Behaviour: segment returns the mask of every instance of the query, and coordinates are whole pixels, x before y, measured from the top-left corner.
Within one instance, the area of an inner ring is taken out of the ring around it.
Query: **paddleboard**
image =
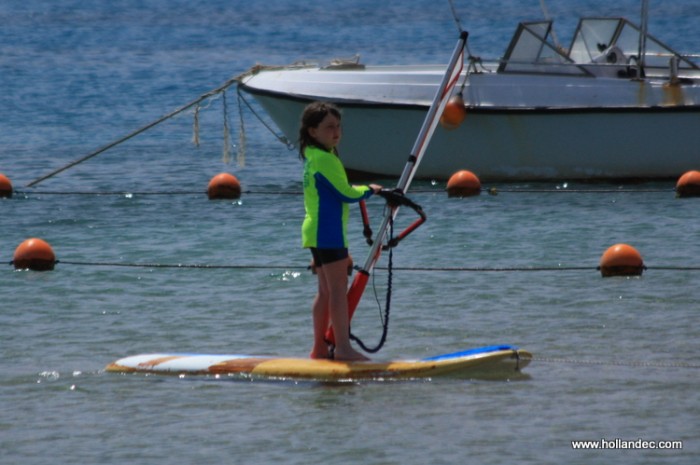
[[[352,362],[321,359],[272,357],[268,356],[159,353],[136,355],[120,359],[108,365],[104,371],[118,373],[139,373],[181,375],[248,375],[252,377],[273,379],[329,381],[401,379],[442,377],[446,376],[467,377],[513,376],[528,365],[533,356],[528,352],[511,345],[500,345],[477,348],[414,360]]]

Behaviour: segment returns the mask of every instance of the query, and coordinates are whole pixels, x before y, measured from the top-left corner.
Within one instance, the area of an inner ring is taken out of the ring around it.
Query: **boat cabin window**
[[[498,70],[500,72],[550,74],[560,74],[589,75],[586,71],[579,67],[554,44],[549,41],[549,37],[552,27],[552,21],[541,21],[539,22],[528,22],[519,24]]]

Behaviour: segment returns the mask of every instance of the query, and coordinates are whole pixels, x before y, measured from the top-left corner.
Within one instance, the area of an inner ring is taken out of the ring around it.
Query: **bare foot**
[[[361,353],[351,348],[347,351],[341,353],[336,346],[334,354],[334,360],[341,361],[369,361],[370,359]]]
[[[330,359],[331,357],[328,346],[324,343],[321,347],[313,347],[310,353],[310,358],[315,359]]]
[[[312,351],[310,354],[310,358],[313,359],[329,359],[331,358],[329,354],[327,352],[323,353],[316,353]]]

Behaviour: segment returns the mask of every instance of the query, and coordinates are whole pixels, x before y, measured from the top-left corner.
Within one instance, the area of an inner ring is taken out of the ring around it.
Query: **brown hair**
[[[309,133],[309,128],[316,128],[329,113],[341,120],[341,114],[339,108],[331,103],[318,101],[308,104],[305,108],[301,117],[301,123],[299,133],[299,155],[302,160],[304,159],[304,151],[307,146],[315,146],[319,147],[320,145]]]

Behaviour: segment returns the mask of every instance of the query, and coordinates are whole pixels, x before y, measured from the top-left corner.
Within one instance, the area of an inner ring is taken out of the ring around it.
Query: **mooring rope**
[[[226,97],[226,93],[225,91],[222,92],[223,112],[223,153],[222,157],[223,163],[227,164],[230,163],[231,157],[231,143],[230,128],[228,112],[228,106]]]
[[[242,99],[239,86],[237,89],[237,97],[239,120],[239,144],[238,149],[237,160],[238,166],[242,168],[245,166],[246,140],[246,136],[243,113],[243,109],[241,103],[241,99]]]
[[[201,107],[200,103],[197,103],[195,107],[194,113],[193,126],[193,136],[192,141],[196,148],[200,146],[199,129],[199,114]]]
[[[245,104],[249,110],[268,130],[276,139],[287,147],[287,149],[291,151],[296,149],[295,144],[282,134],[278,134],[255,110],[247,100],[245,99],[240,90],[239,86],[237,90],[238,95],[239,105],[239,111],[242,115],[242,110],[240,110],[240,104],[241,102]],[[241,128],[243,127],[241,122]]]
[[[47,174],[28,183],[25,187],[31,187],[40,183],[64,171],[88,160],[102,153],[127,141],[169,119],[181,113],[198,104],[204,100],[223,91],[238,81],[240,77],[234,77],[225,82],[224,84],[208,92],[167,114],[110,143],[102,147]]]
[[[240,82],[247,76],[255,74],[264,69],[273,69],[282,68],[279,66],[271,66],[257,65],[244,72],[225,81],[222,85],[207,92],[161,117],[91,152],[84,156],[56,169],[45,175],[35,179],[26,185],[26,187],[31,187],[40,183],[60,173],[86,161],[119,145],[176,116],[192,107],[196,107],[194,113],[193,143],[198,146],[199,142],[199,115],[201,102],[224,93],[231,86]],[[228,137],[228,124],[227,120],[228,116],[225,113],[225,138]],[[270,129],[270,127],[254,112],[252,113]],[[289,146],[288,140],[285,144]]]

